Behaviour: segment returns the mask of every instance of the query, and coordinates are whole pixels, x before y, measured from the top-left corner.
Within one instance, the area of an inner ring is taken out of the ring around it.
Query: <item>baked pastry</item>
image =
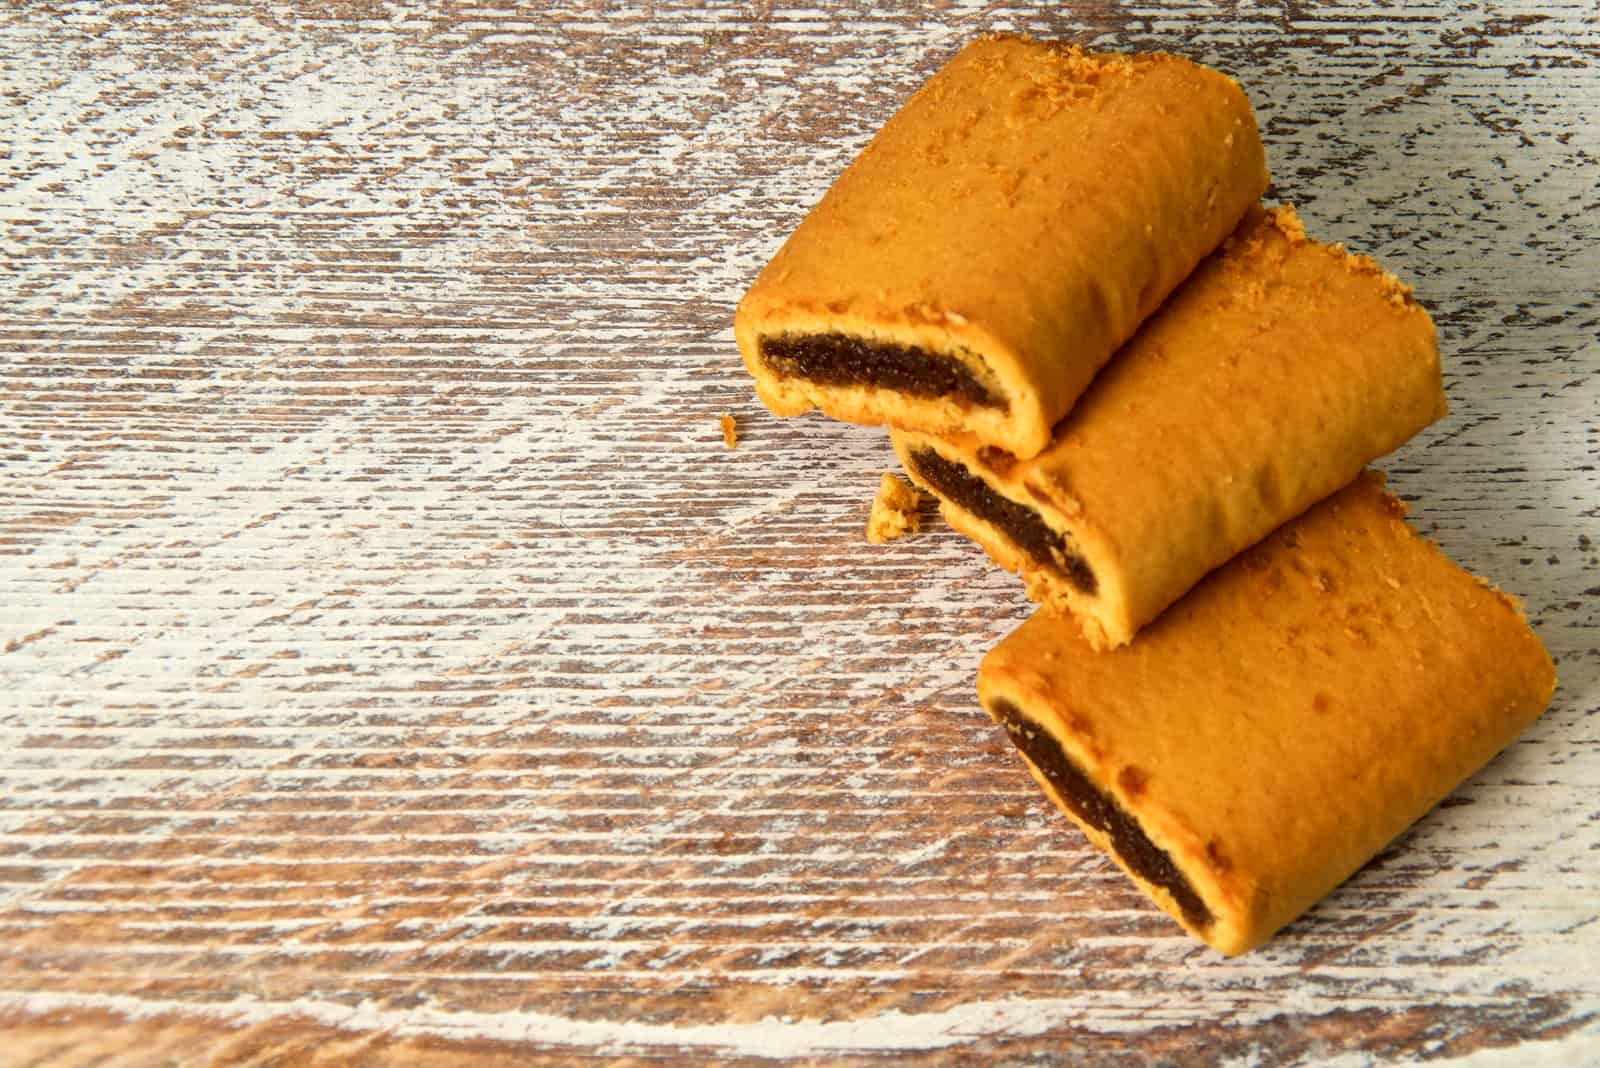
[[[1547,706],[1555,681],[1552,663],[1515,602],[1457,567],[1402,520],[1403,506],[1383,492],[1381,476],[1369,473],[1215,572],[1123,649],[1095,653],[1069,619],[1041,610],[987,655],[980,668],[977,691],[984,707],[1005,728],[1044,791],[1162,907],[1188,931],[1228,955],[1254,947],[1329,892],[1517,736]]]
[[[869,543],[882,544],[916,532],[920,528],[919,495],[917,490],[890,472],[884,472],[880,478],[879,488],[872,504],[866,529],[866,537]]]
[[[988,35],[969,43],[892,117],[792,234],[745,295],[734,318],[738,346],[764,403],[779,415],[797,415],[816,407],[844,421],[966,433],[1022,457],[1036,454],[1099,368],[1235,225],[1268,184],[1264,153],[1252,112],[1239,86],[1221,74],[1175,56],[1089,54],[1067,44]]]
[[[1022,462],[970,435],[892,431],[895,448],[912,479],[939,497],[947,522],[983,545],[995,562],[1023,576],[1031,597],[1076,614],[1095,648],[1119,647],[1212,569],[1355,477],[1364,465],[1399,446],[1446,411],[1433,323],[1403,285],[1369,259],[1307,239],[1291,206],[1265,212],[1255,208],[1219,252],[1206,261],[1122,350],[1060,425],[1046,451]]]

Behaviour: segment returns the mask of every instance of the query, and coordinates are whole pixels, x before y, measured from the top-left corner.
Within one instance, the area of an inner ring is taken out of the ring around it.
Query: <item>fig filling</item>
[[[921,397],[952,397],[973,405],[1004,409],[1008,406],[981,382],[971,369],[960,361],[919,348],[890,342],[869,340],[838,333],[773,335],[760,338],[759,347],[761,358],[777,374],[829,386],[869,385]]]
[[[910,454],[917,475],[954,504],[997,528],[1039,565],[1051,568],[1064,575],[1073,587],[1087,595],[1094,595],[1098,581],[1087,562],[1067,549],[1063,536],[1051,528],[1034,509],[996,493],[986,481],[974,475],[962,464],[949,460],[932,448],[920,448]]]
[[[1187,922],[1198,928],[1208,927],[1215,917],[1167,853],[1150,840],[1137,821],[1111,797],[1098,789],[1068,756],[1053,736],[1026,717],[1013,703],[1000,698],[992,703],[991,712],[1005,727],[1013,743],[1049,780],[1062,800],[1077,818],[1108,836],[1114,853],[1139,877],[1170,892]]]

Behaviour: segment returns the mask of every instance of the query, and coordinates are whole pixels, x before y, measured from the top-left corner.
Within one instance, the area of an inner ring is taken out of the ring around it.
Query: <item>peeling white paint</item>
[[[733,9],[465,10],[445,29],[430,5],[385,4],[381,17],[338,28],[205,4],[182,26],[104,20],[94,7],[0,14],[12,107],[0,169],[0,484],[0,954],[70,952],[131,992],[157,969],[214,985],[213,1019],[232,1028],[296,1016],[343,1030],[565,1044],[586,1052],[696,1050],[759,1055],[955,1049],[985,1038],[1118,1035],[1422,1006],[1503,1011],[1543,998],[1569,1038],[1465,1058],[1472,1065],[1592,1061],[1600,996],[1594,712],[1600,708],[1594,515],[1597,345],[1588,300],[1600,263],[1591,207],[1600,115],[1590,7],[1580,3],[1421,8],[1402,19],[1338,4],[1305,19],[1270,6],[1126,5],[1096,22],[963,0],[927,17],[779,6],[762,22]],[[1014,583],[938,523],[907,543],[869,548],[859,533],[878,473],[895,462],[880,432],[762,413],[734,354],[727,318],[750,277],[904,92],[969,34],[994,27],[1179,48],[1227,65],[1266,119],[1277,180],[1316,232],[1378,255],[1416,286],[1440,322],[1453,416],[1393,459],[1393,481],[1451,553],[1525,599],[1563,674],[1556,706],[1525,738],[1370,867],[1259,953],[1227,962],[1180,935],[1046,808],[974,704],[977,657],[1028,611]],[[628,986],[700,985],[802,1003],[794,1018],[670,1026],[516,1007]],[[102,1008],[138,1019],[202,1011],[186,1001],[41,988],[7,992],[0,1007],[29,1014]],[[383,999],[447,980],[456,995],[401,1009]],[[715,416],[733,410],[743,440],[724,450]],[[954,1006],[936,1013],[900,1009],[912,990]],[[1337,1068],[1383,1063],[1382,1051],[1332,1057]],[[355,1010],[314,992],[360,990]],[[1496,35],[1484,23],[1541,17]]]

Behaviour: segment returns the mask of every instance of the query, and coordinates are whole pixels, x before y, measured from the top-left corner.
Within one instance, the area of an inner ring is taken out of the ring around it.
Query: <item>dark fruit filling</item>
[[[870,385],[922,397],[950,396],[980,406],[1005,409],[1007,405],[980,382],[971,369],[960,361],[919,348],[889,342],[868,340],[838,333],[765,336],[759,340],[761,358],[778,374],[830,386]]]
[[[1167,853],[1150,840],[1137,821],[1108,795],[1099,790],[1072,761],[1052,735],[1029,719],[1011,702],[1001,699],[992,702],[991,713],[1004,725],[1013,743],[1049,780],[1060,797],[1078,819],[1107,835],[1114,851],[1133,873],[1170,893],[1187,921],[1200,929],[1213,923],[1214,916]]]
[[[971,473],[965,466],[949,460],[932,448],[921,448],[912,453],[911,460],[918,476],[956,505],[997,528],[1040,565],[1057,569],[1083,594],[1094,595],[1098,581],[1085,560],[1069,551],[1062,536],[1050,527],[1035,510],[996,493],[987,482]]]

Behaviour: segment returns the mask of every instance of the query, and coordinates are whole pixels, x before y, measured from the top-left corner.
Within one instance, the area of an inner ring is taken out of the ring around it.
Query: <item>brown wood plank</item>
[[[1599,704],[1600,20],[1592,4],[1017,4],[945,3],[884,14],[862,4],[523,5],[20,3],[0,15],[0,930],[0,1060],[23,1065],[753,1063],[769,1054],[827,1063],[1379,1063],[1507,1050],[1510,1058],[1600,1058]],[[731,342],[731,308],[755,271],[897,103],[973,32],[1020,29],[1109,48],[1178,50],[1235,74],[1259,110],[1279,197],[1295,201],[1313,233],[1375,255],[1414,286],[1439,323],[1452,414],[1384,464],[1420,524],[1467,566],[1522,597],[1563,678],[1554,706],[1527,735],[1334,895],[1258,953],[1227,961],[1185,938],[1052,813],[974,702],[979,656],[1029,611],[1017,585],[931,516],[918,538],[869,547],[862,530],[878,473],[894,463],[881,431],[769,416],[754,399]],[[721,413],[736,414],[740,445],[723,446]]]

